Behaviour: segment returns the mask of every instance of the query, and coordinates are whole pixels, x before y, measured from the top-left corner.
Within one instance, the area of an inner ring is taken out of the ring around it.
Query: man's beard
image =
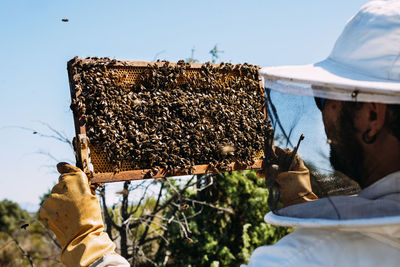
[[[362,187],[364,183],[363,177],[364,150],[356,136],[356,130],[353,123],[354,113],[344,108],[341,113],[339,120],[339,125],[338,129],[334,129],[335,133],[335,140],[332,140],[330,147],[330,162],[334,169],[341,172],[356,182]]]

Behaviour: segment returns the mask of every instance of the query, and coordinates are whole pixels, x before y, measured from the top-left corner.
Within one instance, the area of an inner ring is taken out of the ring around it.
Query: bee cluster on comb
[[[81,124],[85,126],[90,146],[98,148],[104,153],[115,170],[119,170],[123,163],[128,163],[130,170],[151,169],[150,176],[162,169],[187,173],[192,173],[194,165],[207,164],[212,169],[219,171],[229,170],[229,164],[234,162],[246,166],[253,164],[255,160],[260,158],[264,145],[264,134],[268,121],[264,112],[264,95],[260,85],[257,66],[246,64],[238,64],[222,63],[217,65],[208,63],[194,65],[179,61],[173,64],[166,61],[145,64],[136,75],[134,83],[123,70],[131,68],[127,62],[104,58],[95,58],[81,59],[75,58],[69,62],[70,77],[72,90],[77,93],[73,94],[71,108]]]

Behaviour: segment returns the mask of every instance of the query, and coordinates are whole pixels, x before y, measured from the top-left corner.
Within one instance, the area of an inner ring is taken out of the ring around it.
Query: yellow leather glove
[[[302,203],[319,199],[312,191],[310,179],[310,175],[309,171],[305,165],[303,161],[297,153],[293,160],[292,166],[290,171],[284,172],[279,173],[276,177],[276,181],[279,185],[280,193],[280,197],[281,201],[284,206],[288,206]],[[278,147],[274,150],[278,158],[285,158],[290,156],[292,151],[288,149],[282,149]]]
[[[78,168],[65,163],[58,163],[57,168],[61,175],[59,178],[59,183],[54,186],[52,190],[51,195],[42,205],[40,211],[40,218],[47,221],[49,227],[55,234],[59,242],[62,246],[61,259],[66,266],[87,266],[109,253],[114,253],[115,245],[104,231],[104,225],[102,220],[99,202],[96,196],[92,193],[89,185],[87,176]]]
[[[278,165],[273,165],[267,172],[267,179],[275,179],[279,186],[280,196],[280,201],[284,206],[288,206],[302,203],[318,199],[318,198],[312,191],[310,180],[310,175],[309,171],[302,160],[297,153],[293,160],[292,166],[290,171],[278,173]],[[274,147],[274,151],[279,163],[280,162],[287,161],[291,156],[292,151],[289,149],[283,149],[279,147]],[[265,177],[264,171],[260,171],[256,173],[261,177]]]

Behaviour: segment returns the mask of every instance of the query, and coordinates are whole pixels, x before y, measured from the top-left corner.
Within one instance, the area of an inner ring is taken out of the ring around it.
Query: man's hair
[[[389,128],[394,136],[400,141],[400,105],[398,104],[389,104],[391,105],[386,105],[388,106],[388,110],[386,116],[386,123]]]
[[[400,141],[400,105],[398,104],[387,104],[387,110],[385,120],[385,124],[389,129],[393,135],[394,136]],[[351,123],[354,123],[354,119],[355,111],[359,110],[363,105],[363,103],[361,102],[343,102],[342,109],[342,115],[346,114],[349,118],[351,121]]]

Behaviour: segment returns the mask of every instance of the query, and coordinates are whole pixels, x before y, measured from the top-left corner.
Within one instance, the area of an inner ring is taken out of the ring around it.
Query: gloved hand
[[[293,160],[290,171],[281,172],[279,173],[277,165],[271,167],[267,172],[267,179],[271,179],[275,178],[275,181],[278,183],[280,192],[280,200],[283,206],[288,206],[302,203],[318,199],[318,198],[312,191],[310,180],[310,175],[309,171],[302,160],[297,153]],[[284,161],[288,161],[290,159],[292,151],[289,149],[283,149],[279,147],[274,147],[274,152],[278,159],[279,165],[283,164]],[[260,171],[256,173],[261,177],[265,177],[264,171]]]
[[[59,178],[59,183],[54,186],[52,190],[51,195],[43,204],[40,210],[40,218],[47,221],[49,227],[55,234],[59,242],[62,246],[61,259],[66,266],[87,266],[106,255],[114,252],[115,246],[107,234],[104,229],[99,202],[97,198],[91,191],[89,185],[87,176],[78,168],[65,163],[58,163],[57,168],[61,175]]]

